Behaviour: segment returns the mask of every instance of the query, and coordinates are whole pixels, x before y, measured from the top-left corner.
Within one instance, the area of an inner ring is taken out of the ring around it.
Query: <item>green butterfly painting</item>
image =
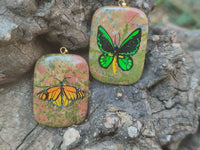
[[[99,25],[98,27],[97,36],[97,44],[102,53],[99,58],[99,60],[98,58],[99,64],[102,68],[107,69],[112,63],[113,67],[113,71],[116,75],[117,73],[117,64],[121,70],[124,71],[128,71],[133,67],[134,63],[132,58],[130,57],[136,54],[140,47],[141,37],[142,32],[141,28],[138,28],[131,33],[121,44],[120,46],[113,42],[111,38],[103,26]]]

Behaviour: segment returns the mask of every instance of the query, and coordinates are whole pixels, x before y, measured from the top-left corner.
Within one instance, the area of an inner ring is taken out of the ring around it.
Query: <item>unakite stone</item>
[[[60,54],[50,54],[40,58],[37,62],[35,67],[34,76],[33,104],[33,109],[35,117],[38,123],[48,126],[57,127],[66,127],[83,122],[86,116],[88,107],[88,95],[89,87],[88,89],[89,79],[89,71],[87,63],[82,57],[75,55],[68,54],[64,55]]]
[[[145,14],[140,10],[135,8],[127,7],[104,7],[97,10],[94,15],[92,22],[90,43],[89,58],[89,65],[92,76],[96,79],[102,82],[106,83],[123,85],[127,85],[132,84],[138,81],[142,74],[144,66],[145,56],[147,44],[148,30],[148,20]]]

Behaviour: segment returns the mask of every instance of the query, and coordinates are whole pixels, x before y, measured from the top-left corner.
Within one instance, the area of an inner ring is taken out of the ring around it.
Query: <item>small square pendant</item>
[[[87,63],[82,57],[76,55],[66,54],[68,55],[56,54],[50,54],[40,58],[37,62],[35,67],[34,76],[33,106],[34,115],[37,122],[43,125],[54,127],[67,127],[75,124],[79,124],[84,121],[87,113],[88,103],[88,95],[89,87],[88,89],[89,79],[89,71]]]
[[[127,7],[104,7],[97,10],[94,15],[92,22],[90,42],[89,59],[89,65],[92,76],[96,79],[102,82],[106,83],[122,85],[127,85],[132,84],[138,81],[142,74],[144,66],[145,56],[147,44],[148,32],[148,20],[145,14],[140,10],[135,8]]]

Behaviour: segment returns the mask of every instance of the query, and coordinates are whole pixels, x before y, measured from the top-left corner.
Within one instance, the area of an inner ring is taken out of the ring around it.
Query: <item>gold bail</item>
[[[61,55],[62,54],[66,54],[69,53],[68,49],[65,47],[61,47],[60,50]]]
[[[119,0],[118,3],[118,5],[122,7],[126,7],[127,5],[125,1],[126,0]]]

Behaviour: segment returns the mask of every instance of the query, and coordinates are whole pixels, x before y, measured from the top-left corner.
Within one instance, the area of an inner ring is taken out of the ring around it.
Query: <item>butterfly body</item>
[[[109,64],[112,64],[113,68],[114,75],[115,74],[117,74],[117,66],[119,66],[118,62],[118,58],[122,58],[125,57],[119,54],[120,48],[118,45],[114,44],[113,50],[114,48],[113,53],[112,55],[112,53],[108,54],[109,56],[113,57],[113,61]]]
[[[131,56],[136,54],[139,49],[140,45],[141,37],[141,29],[139,28],[134,31],[122,42],[120,46],[116,44],[113,44],[113,42],[111,38],[107,32],[103,27],[104,26],[99,25],[97,35],[97,44],[102,53],[99,58],[99,63],[102,68],[107,69],[113,62],[113,70],[114,74],[117,74],[117,64],[122,71],[129,71],[133,66],[133,60],[131,57]]]
[[[113,47],[113,55],[115,55],[115,56],[119,55],[120,47],[116,44],[114,44]]]
[[[63,84],[63,81],[61,81],[59,86],[56,86],[50,87],[39,92],[37,95],[41,100],[47,101],[57,107],[66,107],[70,105],[75,101],[83,99],[85,96],[85,92],[82,90],[72,86],[67,86]]]

